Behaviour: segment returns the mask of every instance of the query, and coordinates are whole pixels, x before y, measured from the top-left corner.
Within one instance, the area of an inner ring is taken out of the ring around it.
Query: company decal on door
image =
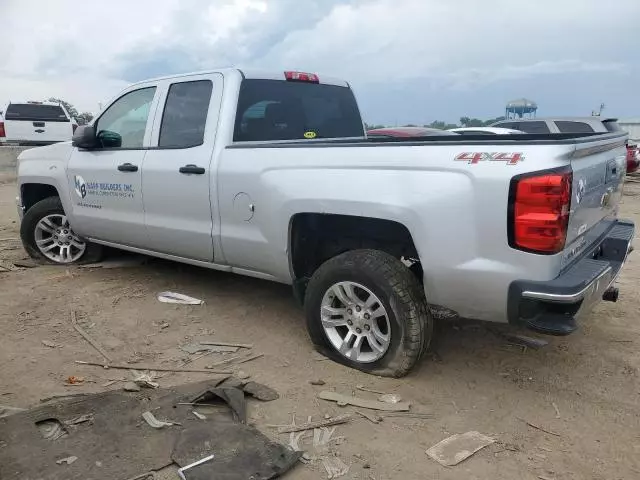
[[[81,176],[77,175],[74,178],[74,189],[76,194],[82,199],[89,197],[93,197],[96,201],[99,197],[109,197],[130,199],[135,197],[135,191],[132,184],[93,182],[94,181],[86,182]]]

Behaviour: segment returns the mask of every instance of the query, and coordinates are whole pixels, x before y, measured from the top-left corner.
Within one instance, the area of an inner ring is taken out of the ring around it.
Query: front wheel
[[[35,204],[27,210],[22,221],[20,231],[21,238],[24,248],[32,258],[50,263],[58,264],[89,263],[99,261],[102,253],[102,247],[85,241],[74,233],[65,214],[59,197],[49,197]]]
[[[366,372],[382,376],[403,377],[413,368],[429,345],[433,332],[433,321],[428,311],[423,289],[414,274],[399,260],[384,252],[375,250],[357,250],[344,253],[327,261],[315,272],[308,285],[305,298],[305,307],[309,334],[316,347],[324,354],[335,361]]]

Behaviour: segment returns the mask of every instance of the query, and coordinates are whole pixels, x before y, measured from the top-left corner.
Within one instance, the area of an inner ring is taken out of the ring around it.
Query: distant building
[[[629,139],[637,143],[640,143],[640,116],[635,118],[623,119],[618,120],[618,125],[625,131],[629,133]]]
[[[531,100],[524,98],[513,100],[507,103],[505,111],[505,116],[507,119],[522,118],[526,117],[531,118],[535,117],[538,108],[537,103]]]

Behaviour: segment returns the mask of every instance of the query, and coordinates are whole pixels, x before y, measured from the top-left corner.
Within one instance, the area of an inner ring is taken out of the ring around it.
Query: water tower
[[[536,116],[538,106],[534,101],[524,98],[508,101],[505,112],[505,116],[507,119],[524,118],[532,118]]]

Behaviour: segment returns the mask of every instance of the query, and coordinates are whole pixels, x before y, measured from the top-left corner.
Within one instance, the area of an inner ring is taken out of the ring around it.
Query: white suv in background
[[[10,103],[2,111],[0,118],[0,144],[25,145],[45,145],[65,141],[70,141],[77,124],[61,104],[50,102],[20,102],[16,103]]]

